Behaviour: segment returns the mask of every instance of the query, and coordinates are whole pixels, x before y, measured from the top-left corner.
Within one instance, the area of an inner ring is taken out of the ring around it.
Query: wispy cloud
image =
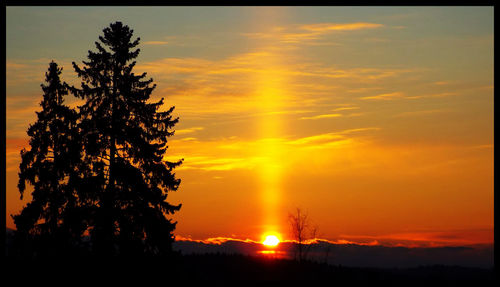
[[[374,80],[401,75],[403,73],[413,72],[411,69],[369,68],[370,67],[360,68],[342,69],[337,67],[327,66],[314,63],[300,62],[293,62],[283,63],[279,65],[271,65],[279,55],[277,52],[264,51],[239,54],[222,60],[214,61],[197,58],[166,58],[137,65],[137,69],[146,71],[160,78],[170,77],[174,74],[196,74],[202,76],[205,82],[212,80],[214,76],[225,75],[246,75],[252,73],[282,77],[307,77],[330,78],[340,79],[344,78]]]
[[[385,25],[375,23],[359,22],[354,23],[322,23],[303,25],[299,29],[312,31],[317,32],[340,31],[347,31],[367,29],[371,29],[383,27]]]
[[[341,114],[336,113],[334,114],[323,114],[314,116],[302,117],[299,119],[304,120],[312,120],[328,118],[333,118],[340,117],[343,115]]]
[[[177,169],[186,170],[221,171],[242,170],[255,170],[266,165],[279,163],[284,166],[290,164],[295,158],[290,154],[302,155],[314,150],[334,150],[353,147],[363,141],[366,136],[380,128],[366,127],[365,128],[349,129],[326,133],[322,133],[300,136],[267,137],[254,139],[245,139],[237,137],[229,137],[213,139],[174,139],[170,141],[171,152],[165,160],[174,161],[184,158],[184,163]]]
[[[178,235],[175,236],[176,241],[187,241],[208,244],[220,245],[229,241],[234,241],[238,242],[251,243],[260,244],[260,242],[254,241],[256,240],[246,239],[240,239],[228,237],[213,237],[205,239],[193,239],[189,237],[185,237]]]
[[[331,111],[336,113],[331,113],[321,114],[310,116],[304,116],[299,119],[304,120],[313,120],[329,118],[348,117],[359,116],[363,114],[364,113],[348,113],[350,114],[342,113],[338,113],[341,112],[350,111],[359,109],[359,107],[357,106],[351,106],[351,104],[342,104],[341,106],[333,109]]]
[[[322,143],[336,141],[346,138],[340,134],[336,133],[325,133],[327,134],[322,134],[311,136],[301,138],[287,141],[286,144],[297,145],[304,145],[306,144],[324,142]]]
[[[390,93],[385,93],[372,96],[367,96],[359,98],[362,100],[382,100],[386,101],[387,100],[404,99],[408,99],[412,100],[413,99],[434,98],[440,98],[459,95],[458,93],[454,92],[446,92],[430,94],[410,95],[408,95],[402,92],[394,92]]]
[[[6,171],[13,171],[17,169],[21,159],[20,152],[23,148],[28,148],[29,146],[29,142],[27,138],[20,138],[8,137],[6,140]]]
[[[433,84],[441,86],[444,85],[448,85],[451,83],[448,81],[437,81],[433,83]]]
[[[433,109],[431,110],[426,110],[412,111],[404,112],[394,115],[394,117],[404,117],[417,116],[433,114],[447,112],[448,110]]]
[[[341,107],[333,109],[332,111],[338,111],[353,110],[359,109],[359,107],[355,106],[347,106],[345,107]]]
[[[276,51],[263,50],[254,52],[238,54],[218,60],[214,60],[195,58],[166,58],[137,65],[137,71],[146,71],[149,75],[159,82],[159,88],[154,94],[158,96],[165,96],[169,102],[175,104],[177,113],[185,119],[206,119],[206,116],[225,115],[244,117],[254,114],[256,110],[261,110],[263,93],[274,93],[280,98],[273,102],[273,108],[266,113],[289,115],[288,111],[309,110],[314,114],[306,114],[302,116],[310,120],[336,117],[337,112],[318,112],[320,108],[341,97],[345,85],[353,86],[362,83],[366,85],[403,76],[414,70],[397,68],[373,68],[367,67],[343,68],[312,62],[305,59],[296,61],[280,60],[284,56]],[[276,91],[262,91],[262,86],[273,84]]]
[[[6,63],[6,83],[7,89],[14,87],[25,85],[33,83],[32,87],[38,89],[40,88],[39,84],[45,80],[45,74],[51,61],[55,61],[61,69],[63,67],[62,78],[68,83],[73,84],[75,79],[77,79],[76,75],[74,75],[72,65],[70,59],[46,58],[41,58],[37,59],[8,59]]]
[[[142,42],[142,44],[147,45],[166,45],[170,42],[164,41],[144,41],[146,42]]]
[[[381,129],[382,128],[376,127],[367,127],[365,128],[361,128],[349,129],[337,132],[339,134],[349,134],[362,132],[369,131],[377,131]]]
[[[310,116],[300,117],[300,120],[315,120],[329,118],[351,117],[355,117],[364,115],[364,113],[355,113],[343,114],[336,113],[332,114],[321,114],[313,116]]]
[[[459,246],[475,244],[489,244],[493,243],[493,229],[474,229],[470,230],[460,230],[438,231],[424,231],[406,232],[374,236],[354,235],[340,235],[340,237],[346,238],[352,240],[377,240],[381,245],[390,246],[421,247]]]
[[[352,88],[347,90],[347,92],[352,93],[362,93],[369,92],[375,90],[381,90],[382,88],[377,86],[373,86],[373,87]]]
[[[362,22],[356,22],[352,23],[324,23],[302,24],[291,25],[286,27],[274,27],[268,31],[264,32],[243,33],[244,36],[251,38],[274,40],[276,40],[282,43],[293,44],[304,44],[319,43],[315,41],[320,39],[324,36],[335,32],[350,31],[373,29],[383,27],[383,24]],[[331,45],[336,43],[327,43]]]
[[[170,156],[164,160],[175,161],[180,158],[184,158],[184,162],[181,166],[176,169],[181,170],[186,170],[195,169],[207,171],[226,171],[238,169],[251,169],[257,166],[260,161],[261,163],[262,158],[257,156],[243,157],[224,157],[208,155],[199,156],[185,155],[177,155],[173,156]],[[201,144],[207,144],[206,142]]]
[[[380,94],[373,96],[368,96],[362,97],[359,99],[366,100],[391,100],[404,97],[404,94],[401,92],[395,92],[391,93],[388,93]]]
[[[412,96],[408,96],[405,98],[409,99],[413,99],[430,98],[440,98],[445,97],[454,96],[458,95],[458,93],[452,92],[442,92],[444,93],[426,94]]]
[[[205,239],[194,239],[189,236],[185,237],[180,235],[175,236],[176,241],[184,241],[201,243],[205,244],[220,245],[232,241],[237,242],[257,244],[263,244],[260,242],[255,240],[249,239],[242,239],[230,237],[222,237],[224,236],[217,237],[213,237]],[[331,240],[319,238],[314,238],[303,241],[302,244],[315,244],[325,242],[332,244],[337,244],[341,245],[346,244],[353,244],[365,246],[375,246],[380,244],[376,239],[369,242],[357,241],[348,240],[344,239]],[[297,240],[289,239],[285,239],[280,242],[285,243],[297,243]]]
[[[175,130],[175,134],[178,135],[188,134],[193,133],[197,131],[203,130],[205,128],[203,127],[190,127],[192,128],[181,129]]]
[[[494,147],[494,145],[492,144],[484,144],[482,145],[477,145],[471,146],[471,148],[476,149],[493,149]]]

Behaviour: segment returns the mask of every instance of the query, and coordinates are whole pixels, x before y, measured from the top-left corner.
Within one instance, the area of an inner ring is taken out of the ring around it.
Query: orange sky
[[[165,109],[174,104],[180,121],[169,145],[168,159],[186,159],[176,173],[182,181],[179,190],[168,197],[170,201],[184,205],[173,218],[179,222],[175,234],[183,238],[202,239],[220,237],[261,240],[264,233],[275,232],[283,239],[290,239],[287,215],[298,207],[307,212],[322,238],[357,242],[410,241],[443,244],[493,243],[493,7],[383,8],[355,7],[214,7],[210,9],[173,7],[129,9],[114,9],[108,14],[88,6],[86,12],[68,8],[7,7],[7,227],[14,228],[10,215],[17,212],[29,199],[21,201],[16,187],[20,148],[27,146],[26,129],[35,119],[42,93],[40,85],[51,58],[63,66],[63,80],[75,81],[70,62],[83,60],[104,27],[118,19],[129,25],[142,40],[141,51],[136,70],[148,72],[158,86],[152,100],[166,97]],[[62,11],[74,20],[50,18]],[[49,29],[65,21],[68,26],[61,31]],[[57,37],[43,35],[49,31],[56,31]],[[68,97],[67,103],[74,106],[76,101]],[[81,24],[93,20],[91,27]]]

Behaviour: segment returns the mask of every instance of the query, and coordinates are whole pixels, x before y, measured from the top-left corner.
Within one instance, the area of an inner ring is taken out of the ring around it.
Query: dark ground
[[[443,286],[442,283],[450,283],[454,286],[458,283],[464,283],[468,286],[494,286],[494,269],[468,268],[456,266],[424,266],[416,268],[394,269],[360,268],[328,265],[323,263],[307,262],[300,263],[294,260],[282,259],[276,259],[239,255],[207,254],[203,255],[179,255],[172,261],[163,258],[107,259],[78,259],[72,258],[29,261],[6,257],[8,263],[5,274],[18,278],[31,279],[39,283],[45,280],[52,282],[60,281],[72,285],[71,283],[95,282],[104,278],[111,279],[116,282],[132,282],[139,279],[146,287],[155,281],[155,285],[165,285],[172,280],[178,282],[194,280],[213,280],[274,281],[293,282],[298,281],[319,283],[325,281],[333,283],[339,282],[356,283],[397,283],[397,286],[407,286],[413,282],[419,286],[438,285]]]

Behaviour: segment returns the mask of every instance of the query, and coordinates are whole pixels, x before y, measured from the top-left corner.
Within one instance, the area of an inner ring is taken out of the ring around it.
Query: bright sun
[[[279,243],[280,242],[278,238],[274,235],[268,235],[263,242],[264,245],[269,246],[277,246]]]

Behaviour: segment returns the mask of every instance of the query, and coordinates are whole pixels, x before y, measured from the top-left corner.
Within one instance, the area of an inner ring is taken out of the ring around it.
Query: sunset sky
[[[265,234],[275,234],[282,240],[291,239],[286,215],[300,206],[318,228],[318,236],[331,241],[413,245],[457,245],[493,242],[493,50],[493,7],[64,7],[7,7],[6,31],[7,85],[6,113],[7,227],[16,228],[10,215],[18,212],[31,198],[20,200],[17,185],[21,149],[28,146],[27,128],[35,121],[42,95],[41,85],[51,59],[63,67],[62,79],[73,84],[79,83],[70,62],[85,60],[89,49],[96,50],[94,43],[110,23],[120,21],[129,26],[141,41],[136,73],[147,72],[157,85],[151,100],[166,99],[163,111],[175,105],[174,115],[179,117],[176,133],[169,141],[168,160],[185,159],[175,174],[182,180],[178,191],[169,195],[168,200],[183,207],[172,217],[178,223],[174,234],[180,238],[203,239],[218,237],[260,241]],[[65,102],[73,107],[79,104],[70,94]]]

